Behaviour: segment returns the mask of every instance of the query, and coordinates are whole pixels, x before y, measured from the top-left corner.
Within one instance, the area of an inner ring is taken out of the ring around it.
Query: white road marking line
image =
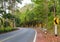
[[[4,42],[4,41],[12,38],[18,35],[19,33],[18,34],[8,37],[2,40],[0,40],[0,42]]]
[[[15,37],[18,36],[19,33],[16,33],[16,34],[8,37],[2,40],[0,40],[0,42],[3,42],[7,40]],[[25,31],[22,33],[26,32],[28,31]],[[22,35],[22,34],[21,33],[21,35]]]
[[[37,32],[35,31],[36,32],[33,42],[36,42]]]
[[[19,33],[18,33],[14,35],[13,35],[2,40],[0,40],[0,42],[3,42],[7,40],[15,37],[16,35],[17,37]],[[33,42],[37,42],[36,41],[37,32],[35,31],[36,32],[35,35]]]

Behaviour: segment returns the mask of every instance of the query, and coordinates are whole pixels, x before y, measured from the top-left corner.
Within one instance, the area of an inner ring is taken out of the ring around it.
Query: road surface
[[[34,38],[35,38],[35,34],[36,34],[35,30],[31,29],[28,29],[24,28],[26,29],[22,29],[15,31],[3,34],[0,34],[0,42],[33,42]]]

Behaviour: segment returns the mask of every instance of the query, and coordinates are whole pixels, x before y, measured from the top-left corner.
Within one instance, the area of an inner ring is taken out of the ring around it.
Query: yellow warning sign
[[[54,24],[57,24],[55,25],[59,24],[59,18],[54,18]]]

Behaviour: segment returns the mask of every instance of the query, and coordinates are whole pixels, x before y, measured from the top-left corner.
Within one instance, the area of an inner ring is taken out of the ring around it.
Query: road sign
[[[54,19],[55,31],[55,36],[57,36],[57,24],[59,24],[59,18],[55,17]]]
[[[59,24],[59,18],[54,18],[54,24],[57,24],[55,25]]]

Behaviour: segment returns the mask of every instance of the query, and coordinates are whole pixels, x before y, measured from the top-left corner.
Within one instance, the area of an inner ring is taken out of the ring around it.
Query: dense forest
[[[7,29],[7,28],[14,28],[14,27],[40,27],[40,28],[47,28],[48,30],[50,30],[50,31],[54,29],[54,19],[56,17],[60,18],[60,0],[31,0],[32,2],[31,4],[26,4],[24,7],[20,8],[19,7],[16,7],[16,2],[22,4],[22,2],[21,2],[22,0],[19,1],[19,0],[3,0],[2,1],[0,0],[0,14],[2,15],[0,16],[1,18],[0,18],[0,27],[4,31],[3,29],[5,29],[6,28]],[[8,13],[6,11],[7,9],[10,11]],[[60,24],[58,24],[58,27],[60,27]],[[7,3],[8,5],[5,4]],[[56,10],[54,11],[54,10]],[[54,13],[55,12],[55,13]],[[59,28],[58,29],[59,29]]]

